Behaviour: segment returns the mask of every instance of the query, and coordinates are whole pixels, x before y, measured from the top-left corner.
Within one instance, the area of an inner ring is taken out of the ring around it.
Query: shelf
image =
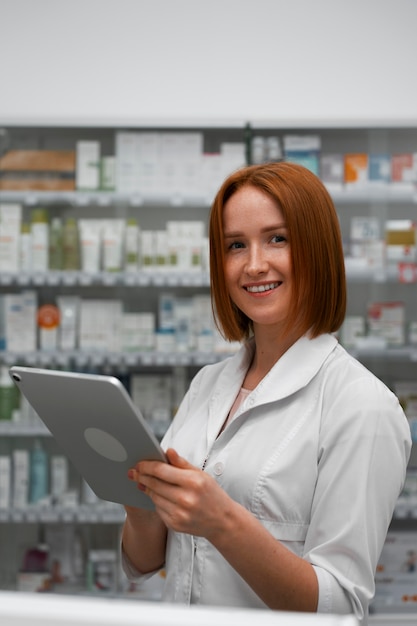
[[[123,507],[113,503],[106,502],[94,505],[86,505],[82,504],[75,507],[45,506],[37,505],[30,505],[23,509],[0,509],[0,523],[102,523],[104,524],[111,523],[119,524],[124,522],[125,515]],[[417,504],[414,505],[402,503],[398,503],[394,513],[394,519],[417,519]]]
[[[0,436],[5,436],[12,437],[16,436],[21,437],[51,437],[51,433],[41,420],[38,418],[33,423],[17,422],[13,422],[5,420],[0,420]]]
[[[199,270],[186,270],[182,271],[170,269],[161,270],[153,268],[148,270],[139,270],[135,272],[105,272],[91,273],[79,271],[54,271],[29,273],[21,272],[0,272],[0,286],[4,287],[11,286],[27,286],[42,287],[46,286],[57,287],[85,287],[98,286],[111,287],[115,286],[134,287],[154,286],[159,287],[206,287],[210,285],[209,272]]]
[[[186,194],[163,192],[157,194],[125,193],[114,191],[41,191],[34,190],[15,191],[0,190],[0,201],[20,203],[29,207],[38,205],[67,204],[80,207],[91,206],[101,207],[124,204],[134,207],[147,206],[159,206],[210,207],[213,198],[204,193],[196,194]],[[359,186],[355,188],[347,188],[343,186],[328,186],[328,190],[336,204],[358,204],[374,202],[405,203],[417,203],[417,184],[402,185],[388,184],[384,186]]]
[[[353,283],[362,283],[367,282],[384,284],[385,283],[399,282],[399,270],[397,264],[390,264],[386,266],[378,267],[367,267],[363,259],[357,259],[350,257],[346,257],[345,261],[346,281]]]
[[[208,270],[193,270],[163,269],[153,268],[151,269],[140,269],[135,272],[107,272],[103,271],[95,273],[80,271],[58,271],[52,270],[45,272],[0,272],[0,287],[16,286],[21,287],[90,287],[94,286],[111,287],[145,287],[149,286],[162,287],[210,287],[210,278]],[[370,282],[375,283],[386,283],[399,282],[399,271],[397,265],[393,264],[383,267],[371,268],[364,265],[363,261],[349,257],[345,259],[347,281],[354,283]],[[410,282],[405,284],[415,284]]]
[[[0,361],[6,365],[21,364],[21,365],[46,367],[50,366],[67,367],[72,366],[76,368],[93,367],[128,368],[138,366],[201,366],[205,364],[218,362],[230,356],[229,352],[220,353],[208,352],[175,352],[171,353],[157,352],[129,352],[125,353],[98,351],[90,351],[86,352],[80,351],[43,351],[15,353],[5,351],[0,353]]]
[[[394,513],[393,520],[404,520],[406,519],[417,520],[417,502],[412,500],[407,501],[400,498],[397,502]]]
[[[28,207],[39,205],[69,205],[77,207],[95,206],[99,208],[114,205],[128,205],[132,207],[151,206],[167,206],[177,207],[182,206],[192,208],[199,207],[204,208],[210,206],[213,198],[205,194],[186,194],[174,193],[142,194],[138,192],[128,193],[105,191],[40,191],[34,190],[16,191],[0,190],[0,202],[7,202],[20,203]]]
[[[417,346],[404,346],[394,347],[390,346],[385,348],[367,347],[349,348],[348,351],[356,358],[360,361],[369,358],[383,358],[390,361],[400,361],[417,362]]]
[[[88,523],[119,524],[123,523],[125,516],[124,508],[120,505],[106,502],[102,504],[90,505],[79,505],[75,507],[44,506],[38,505],[30,505],[23,509],[0,509],[0,523]]]
[[[41,351],[16,353],[4,351],[0,353],[0,362],[8,366],[17,364],[35,367],[73,367],[77,369],[88,367],[103,367],[121,369],[127,369],[139,366],[159,367],[188,366],[200,366],[221,361],[231,356],[232,352],[200,352],[196,351],[184,352],[128,352],[124,353],[100,351],[57,351]],[[359,360],[369,358],[383,358],[390,361],[403,361],[413,363],[417,362],[417,346],[381,347],[367,347],[347,348],[350,353]]]
[[[394,184],[383,186],[366,186],[354,188],[332,188],[328,185],[328,190],[336,204],[345,204],[382,203],[417,203],[417,185],[409,183],[411,185],[404,186],[401,184],[397,186]]]

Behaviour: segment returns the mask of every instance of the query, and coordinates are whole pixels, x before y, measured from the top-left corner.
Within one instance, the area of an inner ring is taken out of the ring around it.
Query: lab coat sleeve
[[[402,488],[411,446],[409,426],[396,397],[377,379],[364,376],[351,384],[341,385],[338,393],[323,394],[323,413],[318,454],[318,475],[310,522],[305,544],[305,558],[313,564],[318,576],[320,591],[319,610],[343,613],[344,597],[348,597],[353,611],[360,620],[366,615],[369,603],[374,594],[374,577],[376,567],[398,496]]]
[[[122,570],[126,577],[130,581],[144,581],[148,580],[154,576],[158,572],[162,570],[160,569],[149,572],[145,574],[141,573],[133,564],[125,552],[121,543],[121,566]]]

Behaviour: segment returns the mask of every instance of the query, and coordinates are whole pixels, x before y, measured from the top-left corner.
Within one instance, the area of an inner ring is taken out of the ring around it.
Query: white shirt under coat
[[[303,336],[285,353],[239,408],[231,423],[218,435],[240,389],[252,357],[253,342],[244,345],[237,354],[221,362],[202,368],[195,377],[162,443],[164,448],[172,447],[194,465],[204,468],[230,496],[246,508],[282,543],[314,566],[319,582],[319,612],[334,613],[354,612],[365,625],[370,601],[374,593],[374,573],[398,496],[402,488],[411,445],[408,423],[396,397],[385,385],[341,347],[333,336],[326,334],[312,340]],[[222,556],[206,539],[169,531],[166,551],[164,600],[173,602],[257,608],[266,606]],[[125,572],[133,576],[135,572],[125,558]]]

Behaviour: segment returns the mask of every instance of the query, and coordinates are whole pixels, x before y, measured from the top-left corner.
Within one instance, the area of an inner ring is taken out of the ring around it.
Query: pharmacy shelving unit
[[[417,153],[417,125],[405,127],[391,122],[377,128],[369,121],[353,127],[351,123],[326,125],[252,121],[248,124],[193,127],[136,127],[123,130],[110,125],[97,128],[69,125],[65,127],[10,126],[6,129],[10,142],[2,149],[74,149],[78,140],[100,141],[103,155],[114,154],[115,134],[118,130],[133,132],[201,132],[204,137],[204,152],[217,153],[221,142],[244,144],[245,158],[252,158],[251,143],[254,137],[283,139],[284,135],[320,136],[322,154],[382,153],[391,154]],[[409,324],[417,321],[417,272],[404,280],[396,263],[369,266],[351,257],[348,252],[346,260],[348,287],[348,315],[365,316],[367,304],[372,301],[402,301],[405,306],[406,340],[400,345],[358,339],[348,350],[392,387],[399,379],[417,383],[417,345],[411,341],[408,332]],[[169,219],[200,219],[206,222],[212,197],[205,191],[190,194],[170,193],[159,190],[153,193],[106,191],[76,191],[0,190],[0,202],[19,203],[27,214],[33,207],[46,207],[53,215],[121,217],[136,216],[142,228],[161,228]],[[155,308],[158,294],[162,289],[182,294],[209,293],[208,271],[149,271],[140,269],[135,273],[81,272],[0,272],[0,293],[30,288],[49,297],[55,293],[100,294],[115,294],[129,302],[140,299]],[[90,548],[111,547],[117,550],[118,534],[123,518],[121,507],[100,502],[93,505],[82,504],[71,508],[55,506],[0,511],[0,588],[13,588],[23,547],[35,540],[38,527],[60,525],[80,527]],[[123,375],[183,368],[189,378],[201,365],[225,358],[227,354],[215,352],[171,352],[143,351],[120,353],[100,351],[56,351],[0,354],[0,362],[6,365],[18,363],[34,366],[66,368],[75,370],[90,369]],[[354,216],[377,218],[383,238],[384,223],[390,219],[416,220],[417,198],[417,181],[404,184],[358,185],[332,184],[328,187],[337,209],[348,250],[351,221]],[[4,449],[28,445],[37,436],[49,442],[49,434],[40,423],[28,425],[0,421],[0,442]],[[394,531],[417,533],[417,500],[412,497],[400,499],[392,525]],[[377,608],[383,611],[407,613],[417,610],[417,603],[402,603],[391,598],[391,603]],[[410,464],[411,472],[417,465],[417,455],[414,447]],[[416,259],[412,258],[410,267],[415,267]]]

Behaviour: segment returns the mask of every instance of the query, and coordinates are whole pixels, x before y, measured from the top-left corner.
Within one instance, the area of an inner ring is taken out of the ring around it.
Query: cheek
[[[225,261],[224,266],[224,274],[226,283],[229,287],[232,282],[236,279],[237,273],[237,265],[234,261],[233,258],[230,258]]]
[[[230,298],[236,305],[236,302],[239,298],[240,291],[239,282],[241,274],[235,263],[229,262],[224,264],[224,269],[225,285]]]
[[[291,257],[289,253],[287,253],[282,257],[281,262],[283,271],[284,271],[288,278],[292,278],[292,264]]]

